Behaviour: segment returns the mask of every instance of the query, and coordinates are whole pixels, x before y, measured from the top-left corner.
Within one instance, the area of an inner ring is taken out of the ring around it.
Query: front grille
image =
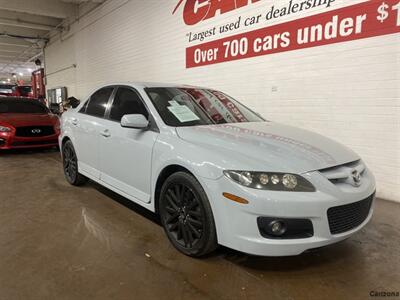
[[[16,136],[21,137],[40,137],[49,136],[55,134],[53,126],[30,126],[28,127],[20,127],[16,128]]]
[[[365,221],[369,214],[374,197],[374,194],[369,197],[361,201],[345,205],[329,208],[327,212],[330,230],[332,234],[338,234],[346,232],[355,228],[362,224]]]
[[[361,180],[364,175],[365,177],[366,171],[366,166],[359,160],[353,162],[324,169],[318,171],[332,183],[336,185],[347,184],[353,185],[353,186],[357,187],[360,185],[360,181],[354,181],[357,180]],[[355,174],[359,174],[359,177],[356,177]]]
[[[49,140],[47,141],[30,141],[28,142],[16,141],[12,143],[12,146],[18,147],[19,146],[35,146],[46,145],[57,144],[58,142],[58,140]]]

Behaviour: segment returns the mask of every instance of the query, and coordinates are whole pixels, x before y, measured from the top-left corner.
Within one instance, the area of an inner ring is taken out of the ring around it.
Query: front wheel
[[[177,172],[169,177],[162,186],[160,197],[159,210],[162,224],[169,239],[176,249],[189,256],[196,257],[202,256],[214,251],[217,247],[217,236],[212,211],[207,196],[199,182],[190,174],[183,172]]]
[[[78,186],[82,185],[88,181],[88,178],[82,175],[78,172],[78,162],[75,150],[71,141],[69,139],[63,146],[62,152],[63,162],[63,168],[65,176],[67,180],[71,185]]]

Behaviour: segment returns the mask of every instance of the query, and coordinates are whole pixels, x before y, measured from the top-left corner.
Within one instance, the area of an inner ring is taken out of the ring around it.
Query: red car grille
[[[55,134],[55,132],[53,126],[30,126],[28,127],[20,127],[16,128],[16,133],[15,135],[19,137],[40,137],[49,136]]]
[[[12,146],[16,147],[20,146],[35,146],[46,145],[57,144],[58,142],[58,140],[49,140],[47,141],[30,141],[28,142],[16,141],[12,143]]]

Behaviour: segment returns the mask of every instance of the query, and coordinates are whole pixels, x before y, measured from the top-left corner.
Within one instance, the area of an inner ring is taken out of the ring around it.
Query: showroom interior
[[[0,299],[399,299],[400,293],[400,1],[391,0],[0,0]]]

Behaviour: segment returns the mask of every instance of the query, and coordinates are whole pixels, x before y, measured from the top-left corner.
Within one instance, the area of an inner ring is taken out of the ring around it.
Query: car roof
[[[181,87],[194,88],[199,88],[201,87],[185,84],[170,83],[154,82],[111,82],[113,83],[104,84],[100,87],[99,88],[118,85],[121,86],[130,86],[138,88],[147,88],[166,87],[178,87],[183,88]]]

